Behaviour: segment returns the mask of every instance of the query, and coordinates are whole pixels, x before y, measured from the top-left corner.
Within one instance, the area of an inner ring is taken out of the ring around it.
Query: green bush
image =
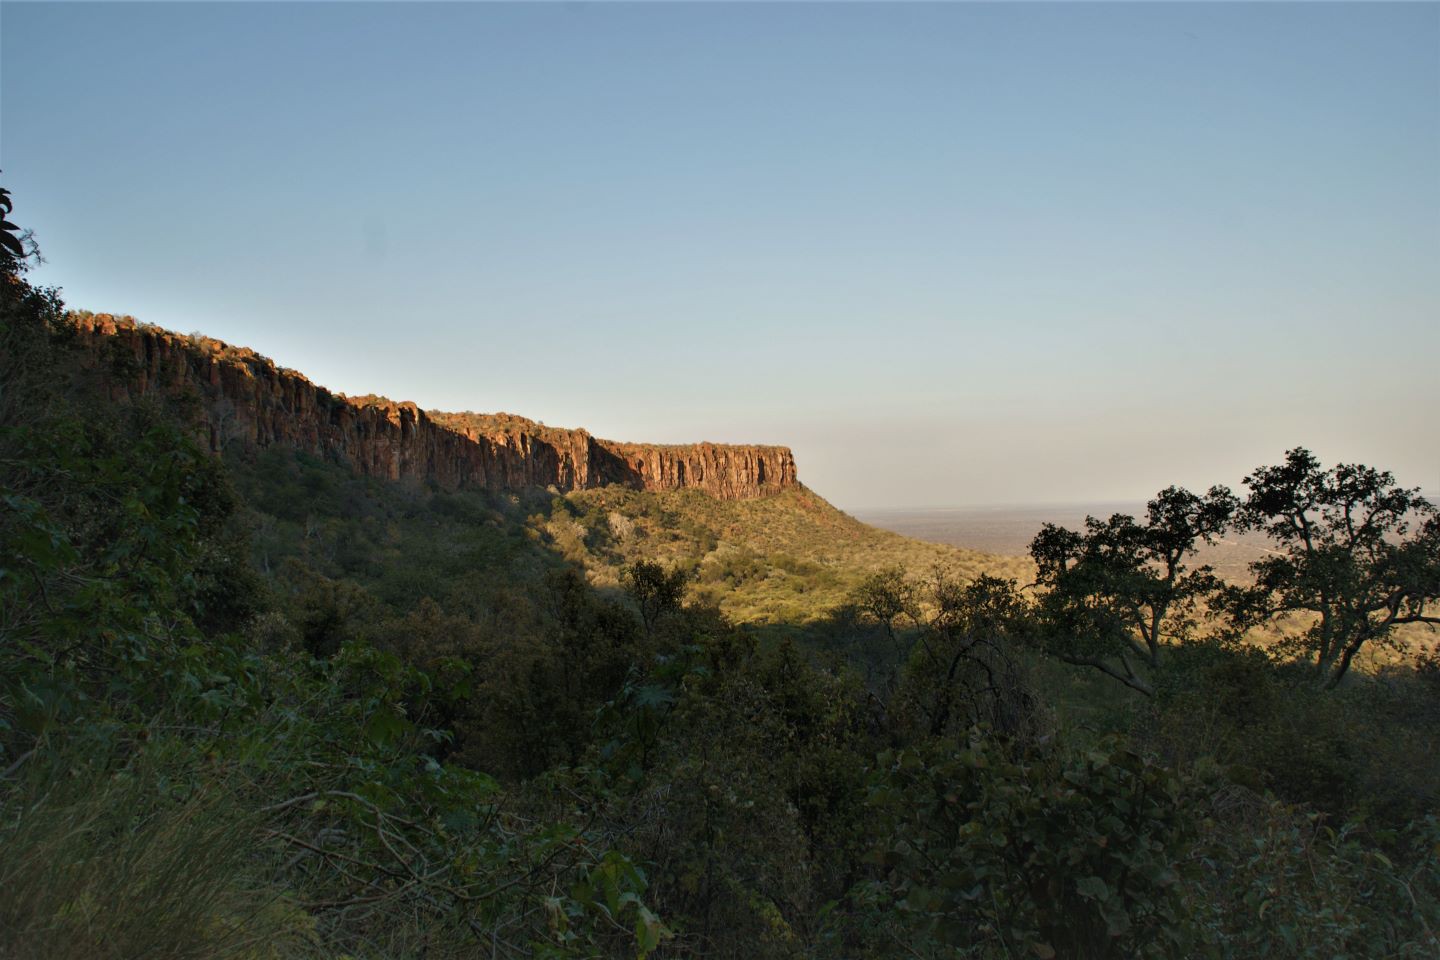
[[[977,729],[967,742],[943,741],[882,754],[872,779],[869,802],[877,818],[876,878],[856,890],[856,901],[871,908],[871,949],[879,956],[905,942],[921,952],[952,950],[957,955],[1064,957],[1183,957],[1196,938],[1187,915],[1182,878],[1198,822],[1183,780],[1119,743],[1068,758],[1052,746],[1010,745]]]
[[[1209,955],[1224,958],[1276,958],[1280,960],[1328,960],[1335,957],[1435,957],[1440,945],[1440,826],[1432,815],[1391,834],[1392,857],[1378,849],[1374,833],[1357,824],[1329,827],[1324,816],[1240,791],[1221,789],[1212,794],[1212,817],[1205,819],[1206,838],[1199,848],[1202,868],[1190,897],[1197,922],[1203,926]]]

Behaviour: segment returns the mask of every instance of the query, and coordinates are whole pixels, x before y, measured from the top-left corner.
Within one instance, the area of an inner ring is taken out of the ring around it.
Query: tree
[[[34,265],[43,261],[30,229],[22,229],[8,220],[14,205],[8,190],[0,187],[0,464],[8,463],[18,455],[11,445],[25,426],[39,423],[55,406],[62,392],[61,381],[53,369],[59,361],[61,320],[65,308],[56,290],[31,286],[23,277]]]
[[[7,219],[13,210],[13,203],[8,189],[0,188],[0,275],[11,276],[18,274],[22,269],[21,261],[25,260],[28,255],[36,253],[30,231],[24,231]],[[25,250],[28,243],[30,251]]]
[[[1030,612],[1014,581],[986,575],[964,584],[937,571],[930,599],[936,611],[922,629],[910,653],[898,697],[900,715],[913,714],[912,724],[931,737],[968,729],[981,722],[1010,736],[1029,734],[1035,708],[1012,653],[1020,637],[1029,630]]]
[[[895,629],[895,621],[903,615],[918,623],[919,611],[917,586],[908,579],[903,566],[895,565],[873,573],[857,586],[851,595],[851,601],[858,612],[872,619],[881,626],[892,645],[898,649],[899,641]]]
[[[1293,613],[1310,613],[1314,622],[1292,642],[1312,664],[1316,684],[1333,689],[1348,671],[1356,655],[1367,645],[1396,643],[1395,627],[1410,623],[1440,624],[1432,605],[1440,596],[1440,514],[1417,490],[1398,487],[1392,473],[1357,464],[1341,464],[1327,470],[1304,447],[1288,451],[1284,464],[1256,469],[1244,482],[1251,491],[1238,516],[1241,529],[1263,531],[1279,545],[1280,552],[1251,564],[1255,585],[1230,592],[1230,615],[1242,630]]]
[[[1045,590],[1038,604],[1039,634],[1047,651],[1068,663],[1091,667],[1148,696],[1154,691],[1144,674],[1160,670],[1164,641],[1185,636],[1192,624],[1194,603],[1218,585],[1208,565],[1191,569],[1187,563],[1201,542],[1209,543],[1230,523],[1238,501],[1225,486],[1212,487],[1204,496],[1171,485],[1149,502],[1144,522],[1122,513],[1103,521],[1088,516],[1084,534],[1047,523],[1031,542],[1030,553],[1037,566],[1037,585]]]
[[[655,561],[641,560],[624,568],[622,574],[629,592],[639,609],[647,636],[651,636],[658,621],[665,615],[679,610],[690,578],[689,571],[679,568],[669,571]]]

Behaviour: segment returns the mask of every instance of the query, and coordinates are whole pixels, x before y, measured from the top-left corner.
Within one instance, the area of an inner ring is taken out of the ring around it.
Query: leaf
[[[1043,942],[1036,942],[1031,945],[1031,949],[1040,960],[1054,960],[1057,954],[1053,947],[1047,943]]]
[[[654,913],[641,904],[638,908],[638,913],[635,930],[635,935],[641,958],[645,956],[658,947],[663,940],[669,938],[672,934]]]
[[[403,732],[406,725],[404,721],[388,708],[382,708],[374,711],[367,720],[365,726],[365,735],[378,746],[383,746],[394,740],[396,736]]]
[[[1076,886],[1078,892],[1086,898],[1098,901],[1105,901],[1110,897],[1110,891],[1108,886],[1102,878],[1095,876],[1090,876],[1077,881]]]
[[[647,685],[635,689],[634,701],[637,706],[644,707],[650,707],[666,705],[674,702],[675,696],[671,690],[662,686],[654,685]]]
[[[1131,930],[1131,923],[1128,913],[1123,909],[1116,909],[1112,910],[1102,907],[1100,912],[1106,923],[1107,927],[1106,931],[1108,936],[1113,937],[1123,936]]]

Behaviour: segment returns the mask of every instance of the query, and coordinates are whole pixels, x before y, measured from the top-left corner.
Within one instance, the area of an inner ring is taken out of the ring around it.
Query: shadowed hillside
[[[521,586],[562,562],[581,566],[595,587],[618,590],[624,566],[647,559],[691,574],[690,598],[717,606],[728,618],[745,623],[800,624],[826,617],[845,602],[859,583],[878,570],[901,566],[919,576],[938,570],[967,580],[985,573],[1023,581],[1033,573],[1029,561],[921,542],[862,524],[801,485],[764,499],[720,500],[698,491],[646,492],[616,486],[561,495],[534,489],[512,492],[415,490],[357,475],[337,463],[277,448],[247,454],[233,451],[227,459],[254,517],[255,562],[263,571],[275,570],[290,558],[302,558],[330,576],[357,578],[402,608],[420,599],[418,583],[432,591],[474,581],[483,569]]]

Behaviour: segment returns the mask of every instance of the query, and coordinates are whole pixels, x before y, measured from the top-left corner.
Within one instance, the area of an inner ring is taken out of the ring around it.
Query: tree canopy
[[[1398,487],[1392,473],[1357,464],[1340,464],[1326,470],[1306,448],[1289,450],[1282,465],[1259,468],[1244,480],[1250,492],[1237,518],[1241,529],[1267,533],[1279,551],[1252,564],[1254,586],[1231,591],[1230,608],[1234,621],[1243,628],[1291,614],[1305,614],[1312,621],[1290,646],[1311,662],[1317,684],[1333,688],[1345,677],[1358,653],[1367,646],[1394,643],[1395,628],[1406,623],[1440,624],[1440,616],[1429,606],[1440,598],[1440,514],[1417,490]]]
[[[1228,525],[1237,505],[1231,491],[1218,485],[1202,496],[1171,485],[1149,502],[1144,520],[1117,513],[1105,521],[1088,516],[1084,533],[1046,523],[1029,547],[1037,568],[1037,585],[1043,590],[1037,605],[1040,635],[1050,653],[1067,662],[1096,669],[1142,693],[1153,693],[1152,674],[1161,667],[1164,642],[1186,636],[1196,602],[1215,588],[1217,582],[1208,566],[1191,568],[1188,562],[1200,544],[1211,542]]]

